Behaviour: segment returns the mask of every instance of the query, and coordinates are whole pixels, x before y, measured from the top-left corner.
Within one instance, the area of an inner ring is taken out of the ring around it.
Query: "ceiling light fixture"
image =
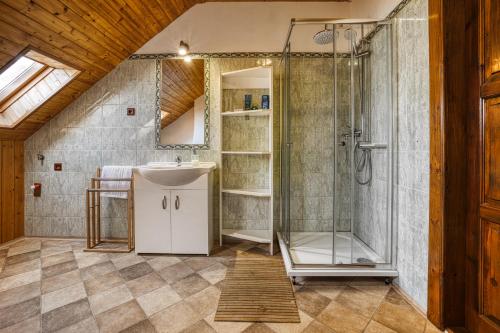
[[[184,61],[187,62],[191,62],[192,61],[192,57],[189,55],[185,55],[184,57]]]
[[[178,54],[182,56],[187,55],[189,51],[189,45],[183,41],[180,41],[179,47],[178,50]]]

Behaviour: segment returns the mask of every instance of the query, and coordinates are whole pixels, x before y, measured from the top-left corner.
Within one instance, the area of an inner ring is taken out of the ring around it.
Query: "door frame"
[[[430,194],[429,217],[428,317],[433,324],[442,329],[453,331],[453,327],[471,327],[471,318],[466,310],[466,306],[476,307],[477,302],[478,246],[479,228],[477,223],[479,202],[479,197],[481,118],[480,95],[479,28],[479,0],[429,0],[429,49],[430,83]]]

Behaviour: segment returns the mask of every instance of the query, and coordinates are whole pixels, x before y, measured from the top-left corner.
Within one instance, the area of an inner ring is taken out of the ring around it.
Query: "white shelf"
[[[269,155],[272,153],[268,151],[223,151],[220,153],[230,155]]]
[[[257,110],[250,110],[234,111],[230,111],[224,112],[220,115],[225,116],[268,116],[270,115],[272,110],[268,109],[259,109]]]
[[[237,238],[256,242],[261,243],[272,243],[269,237],[269,230],[253,230],[233,229],[223,229],[221,233],[223,235]]]
[[[262,197],[271,197],[271,190],[269,189],[222,189],[222,193],[227,193],[241,195],[247,196]]]

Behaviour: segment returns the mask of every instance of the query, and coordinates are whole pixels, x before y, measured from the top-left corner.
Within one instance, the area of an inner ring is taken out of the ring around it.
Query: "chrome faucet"
[[[182,159],[180,155],[179,154],[176,158],[177,166],[180,167],[182,162]]]

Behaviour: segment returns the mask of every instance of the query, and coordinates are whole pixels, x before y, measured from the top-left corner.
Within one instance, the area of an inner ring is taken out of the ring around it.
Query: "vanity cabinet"
[[[203,254],[209,255],[213,242],[211,199],[211,188],[212,177],[211,173],[202,175],[192,183],[179,186],[165,186],[152,183],[134,171],[135,239],[135,252],[140,253]]]

